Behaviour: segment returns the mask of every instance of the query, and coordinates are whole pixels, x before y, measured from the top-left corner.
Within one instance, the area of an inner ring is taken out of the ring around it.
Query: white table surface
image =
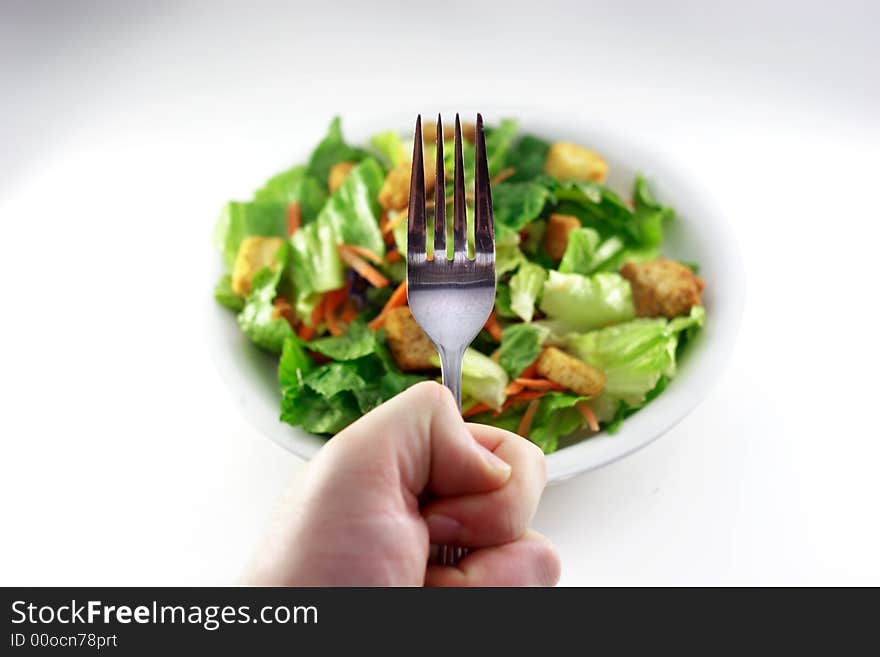
[[[248,426],[224,387],[203,344],[210,234],[224,200],[248,195],[265,177],[289,163],[286,149],[318,138],[331,114],[411,108],[429,113],[440,89],[495,116],[522,102],[582,110],[585,119],[613,123],[687,167],[735,223],[747,271],[748,299],[733,361],[703,404],[667,436],[623,461],[546,491],[534,525],[555,541],[563,557],[563,584],[880,584],[880,430],[878,426],[878,175],[880,168],[879,10],[866,1],[824,11],[819,3],[594,3],[445,3],[439,18],[413,3],[208,4],[182,3],[2,3],[0,9],[0,282],[4,294],[0,327],[0,584],[216,584],[232,582],[253,546],[277,494],[306,467]]]

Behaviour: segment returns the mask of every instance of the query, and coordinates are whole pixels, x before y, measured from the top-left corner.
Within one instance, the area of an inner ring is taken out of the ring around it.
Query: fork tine
[[[482,116],[478,112],[476,126],[475,175],[475,253],[494,254],[494,225],[485,139]]]
[[[426,205],[421,120],[419,114],[416,123],[408,211],[408,233],[407,254],[410,261],[424,256],[426,251]]]
[[[454,243],[454,255],[457,260],[462,255],[467,258],[467,232],[466,219],[467,213],[465,195],[463,158],[462,153],[462,139],[459,115],[456,113],[455,128],[455,155],[454,178],[454,205],[453,209],[454,215],[453,231]]]
[[[435,233],[434,238],[434,258],[446,258],[446,216],[445,193],[445,175],[443,151],[443,133],[441,117],[438,113],[436,144],[436,178],[434,196],[435,201],[434,210]]]

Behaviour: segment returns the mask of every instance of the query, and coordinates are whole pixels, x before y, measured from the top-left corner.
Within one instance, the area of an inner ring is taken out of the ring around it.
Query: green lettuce
[[[633,194],[634,204],[633,209],[613,190],[597,183],[576,181],[555,182],[552,186],[552,193],[559,203],[556,212],[578,216],[583,226],[597,230],[604,239],[615,234],[624,238],[628,246],[641,249],[658,247],[663,239],[663,223],[674,215],[672,209],[658,204],[651,195],[645,181],[640,175],[635,178]]]
[[[375,134],[370,140],[370,145],[377,153],[382,163],[386,169],[392,169],[402,162],[405,156],[403,145],[398,132],[393,130]]]
[[[214,292],[214,298],[221,304],[228,308],[237,312],[241,311],[244,306],[245,300],[233,291],[231,285],[231,274],[223,274],[215,287]]]
[[[254,201],[261,203],[278,203],[286,206],[297,201],[300,205],[302,223],[308,223],[315,219],[326,201],[327,195],[324,185],[320,180],[308,174],[305,165],[297,165],[276,175],[268,180],[254,195]]]
[[[380,255],[385,253],[384,243],[378,224],[378,204],[376,199],[383,180],[382,168],[374,159],[368,158],[352,170],[339,188],[328,200],[315,221],[302,228],[291,237],[291,276],[296,292],[296,311],[300,317],[306,318],[319,293],[337,289],[343,285],[345,268],[338,254],[337,246],[342,243],[367,247]]]
[[[548,275],[547,271],[539,265],[529,262],[525,262],[519,266],[516,272],[511,278],[509,283],[510,289],[510,307],[518,316],[526,322],[531,322],[534,314],[536,302],[540,295]]]
[[[577,274],[566,274],[550,270],[548,279],[544,284],[540,308],[551,320],[555,320],[564,325],[571,331],[581,332],[632,319],[635,315],[630,284],[618,274],[601,272],[588,277]]]
[[[506,397],[504,391],[509,381],[507,374],[503,368],[487,356],[472,348],[468,348],[465,352],[462,363],[462,399],[483,403],[492,408],[500,408]],[[432,359],[435,366],[440,367],[440,355],[435,353]]]
[[[585,401],[587,398],[561,392],[552,392],[542,397],[528,433],[528,438],[540,447],[546,455],[557,450],[559,439],[569,435],[581,428],[585,425],[585,417],[575,406],[578,402]]]
[[[292,328],[285,318],[276,316],[273,302],[288,257],[289,247],[284,243],[276,255],[276,264],[274,268],[264,267],[257,272],[253,279],[250,293],[238,318],[239,327],[255,344],[271,352],[280,353],[287,337],[293,334]]]
[[[339,241],[333,228],[328,222],[316,221],[297,231],[290,239],[291,255],[290,273],[296,292],[296,311],[300,317],[308,317],[311,307],[320,293],[340,288],[344,283],[344,267],[336,249]]]
[[[497,238],[501,238],[512,232],[518,232],[540,215],[545,205],[551,197],[550,190],[544,185],[532,182],[504,182],[493,186],[492,190],[493,212],[495,223],[495,233]]]
[[[341,243],[365,247],[380,255],[385,254],[385,245],[378,223],[380,208],[377,198],[384,180],[383,170],[375,159],[369,158],[351,170],[337,191],[329,198],[317,218],[317,222],[332,225],[335,234]]]
[[[315,433],[336,433],[362,415],[425,377],[400,372],[387,350],[380,334],[373,333],[361,321],[351,323],[346,335],[321,338],[305,343],[294,335],[289,336],[284,344],[278,375],[283,397],[281,420]],[[306,349],[327,355],[335,361],[315,367],[306,354]]]
[[[515,172],[508,180],[512,182],[519,182],[531,180],[543,173],[546,157],[550,147],[549,143],[532,135],[523,135],[510,149],[507,154],[507,165],[514,168]]]
[[[563,273],[572,273],[586,275],[592,273],[595,268],[596,253],[600,240],[599,233],[592,228],[578,228],[569,232],[566,249],[557,271]]]
[[[337,116],[332,120],[328,129],[328,133],[315,149],[310,158],[307,168],[308,174],[318,180],[326,187],[330,169],[336,164],[344,161],[359,162],[367,155],[363,149],[353,147],[347,144],[342,135],[340,118]]]
[[[243,202],[231,201],[225,205],[215,227],[214,236],[214,243],[221,251],[228,270],[233,267],[240,243],[245,238],[250,236],[285,237],[287,233],[287,205],[279,202]]]
[[[499,363],[512,379],[519,377],[523,370],[534,362],[540,354],[544,334],[539,328],[531,324],[513,324],[503,328]]]
[[[630,407],[644,403],[648,393],[655,388],[662,377],[670,378],[675,375],[676,363],[676,350],[679,333],[693,327],[702,326],[705,316],[705,309],[696,305],[688,316],[668,320],[664,318],[640,318],[605,328],[580,334],[572,333],[561,339],[561,347],[581,360],[602,370],[606,376],[606,384],[602,395],[608,399],[625,401]]]
[[[496,127],[484,127],[487,161],[490,176],[497,175],[505,168],[509,149],[517,130],[517,122],[512,119],[502,119]]]

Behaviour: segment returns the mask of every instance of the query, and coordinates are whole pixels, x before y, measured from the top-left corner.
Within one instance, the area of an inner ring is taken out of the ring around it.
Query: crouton
[[[555,347],[548,347],[540,355],[537,362],[537,372],[548,379],[573,391],[580,395],[594,397],[600,394],[604,388],[606,381],[605,373]]]
[[[395,361],[403,371],[416,371],[436,368],[434,358],[436,351],[434,345],[415,320],[408,306],[402,306],[389,311],[385,320],[385,326],[387,342]]]
[[[238,296],[246,297],[250,292],[253,278],[258,271],[264,267],[276,267],[276,253],[285,242],[281,237],[271,237],[251,236],[243,239],[239,246],[233,268],[231,284],[233,290]]]
[[[433,143],[436,141],[437,131],[435,123],[428,121],[422,127],[423,142],[428,143]],[[475,124],[468,122],[461,122],[462,132],[463,139],[475,144],[476,128]],[[454,139],[454,125],[448,123],[443,128],[444,141],[448,142]]]
[[[328,187],[331,194],[335,192],[341,185],[350,172],[357,164],[357,163],[349,161],[342,161],[332,166],[329,172],[328,179]]]
[[[549,218],[543,241],[545,249],[549,256],[557,262],[563,258],[568,242],[569,233],[573,230],[581,226],[580,221],[577,217],[569,215],[559,214],[551,214]]]
[[[404,160],[389,172],[379,193],[379,201],[382,207],[387,210],[402,210],[408,207],[410,181],[412,166],[411,160]],[[426,162],[425,171],[425,178],[426,194],[432,194],[435,183],[435,170],[432,162],[429,166]]]
[[[567,179],[603,183],[606,177],[608,167],[606,161],[596,152],[569,142],[556,142],[550,147],[545,161],[544,172],[561,180]]]
[[[652,261],[640,263],[628,262],[620,269],[620,274],[630,282],[637,316],[642,317],[656,317],[661,316],[669,318],[689,314],[692,307],[701,304],[701,294],[705,282],[687,267],[670,259],[660,258]]]

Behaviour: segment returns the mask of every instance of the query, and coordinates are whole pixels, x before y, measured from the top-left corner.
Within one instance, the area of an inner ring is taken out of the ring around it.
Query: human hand
[[[328,442],[309,465],[305,481],[283,498],[271,530],[245,575],[244,583],[258,585],[318,586],[508,586],[553,585],[559,580],[560,558],[549,540],[528,528],[547,477],[543,454],[536,446],[518,435],[497,428],[464,422],[449,391],[435,382],[427,382],[411,387],[347,427]],[[473,549],[456,567],[428,565],[429,543],[465,546]]]

